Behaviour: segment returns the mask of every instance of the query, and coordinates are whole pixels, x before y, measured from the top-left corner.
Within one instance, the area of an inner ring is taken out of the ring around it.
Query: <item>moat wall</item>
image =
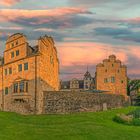
[[[43,113],[46,114],[63,114],[79,112],[93,112],[105,110],[116,108],[119,108],[124,106],[126,102],[124,96],[120,95],[105,94],[88,92],[65,92],[58,91],[60,92],[56,92],[52,91],[54,92],[44,92],[44,100]]]

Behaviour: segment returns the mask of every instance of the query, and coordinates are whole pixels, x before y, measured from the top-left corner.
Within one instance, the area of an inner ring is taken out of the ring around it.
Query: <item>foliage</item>
[[[140,119],[136,118],[138,119],[133,119],[132,124],[136,126],[140,126]]]
[[[140,126],[140,108],[136,108],[138,109],[132,111],[125,115],[126,114],[119,114],[115,116],[113,120],[119,123],[125,124],[129,125]]]
[[[137,108],[137,109],[127,114],[129,115],[133,115],[134,118],[140,118],[140,108]]]
[[[134,98],[135,104],[133,105],[140,106],[140,95],[137,95],[135,99]]]
[[[127,89],[127,93],[129,97],[131,93],[131,92],[136,91],[140,88],[140,80],[128,80]]]
[[[126,120],[124,117],[123,118],[121,114],[116,115],[113,119],[115,122],[122,123],[122,124],[126,124],[129,125],[130,124],[130,121]],[[124,115],[124,114],[123,114]]]

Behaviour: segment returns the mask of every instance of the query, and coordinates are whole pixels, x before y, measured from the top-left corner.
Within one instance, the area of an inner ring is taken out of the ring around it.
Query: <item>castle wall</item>
[[[43,91],[50,91],[59,90],[59,63],[58,61],[56,49],[55,49],[53,40],[51,38],[47,37],[42,37],[44,38],[40,38],[38,42],[39,51],[41,55],[37,57],[37,77],[39,78],[37,86],[37,98],[36,96],[37,102],[37,113],[40,114],[41,114],[43,110],[42,111],[43,101]]]
[[[3,110],[8,111],[12,111],[13,105],[16,101],[17,99],[17,102],[21,102],[18,100],[23,100],[27,102],[29,104],[32,111],[34,110],[35,88],[35,57],[31,57],[31,58],[22,59],[22,60],[3,66],[3,95],[4,95],[3,99],[4,101],[4,105]],[[15,83],[21,80],[26,80],[28,83],[28,92],[20,93],[14,93],[13,90],[14,83]],[[27,61],[28,63],[28,70],[26,71],[22,70],[21,72],[18,72],[18,65],[26,63]],[[12,68],[12,74],[5,75],[4,70],[10,68],[8,67]],[[8,89],[8,94],[5,93],[5,88],[7,87]],[[2,87],[1,89],[0,91],[2,91]]]
[[[46,92],[48,91],[44,92],[44,109],[43,107],[44,112],[42,113],[47,114],[62,114],[78,112],[93,112],[105,110],[114,108],[118,108],[123,107],[125,103],[125,99],[124,96],[120,95],[103,94],[88,92],[68,92],[69,91],[65,92],[60,91],[58,92]]]

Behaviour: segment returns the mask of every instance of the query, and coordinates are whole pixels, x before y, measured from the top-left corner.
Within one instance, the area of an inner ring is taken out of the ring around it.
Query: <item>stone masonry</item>
[[[120,95],[106,94],[95,93],[89,92],[74,92],[70,91],[64,92],[60,91],[62,92],[44,92],[44,104],[43,113],[46,114],[62,114],[78,112],[93,112],[105,110],[115,108],[119,108],[125,105],[125,100],[124,96]]]

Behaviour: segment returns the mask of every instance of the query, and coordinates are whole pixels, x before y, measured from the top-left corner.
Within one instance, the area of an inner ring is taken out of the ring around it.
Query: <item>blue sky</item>
[[[1,50],[0,48],[1,55],[4,50],[5,46],[5,42],[8,36],[14,33],[20,32],[25,34],[28,38],[30,44],[35,46],[37,40],[39,36],[47,34],[53,36],[56,43],[55,44],[58,50],[58,54],[60,59],[60,73],[81,73],[81,74],[61,75],[61,79],[69,79],[75,77],[82,77],[86,70],[88,64],[89,70],[94,77],[96,64],[100,63],[103,59],[107,58],[111,54],[115,54],[118,59],[122,60],[122,63],[128,65],[128,73],[129,77],[136,78],[140,78],[140,64],[139,66],[140,58],[140,2],[137,0],[119,0],[115,1],[111,0],[48,0],[0,0],[0,36]]]

